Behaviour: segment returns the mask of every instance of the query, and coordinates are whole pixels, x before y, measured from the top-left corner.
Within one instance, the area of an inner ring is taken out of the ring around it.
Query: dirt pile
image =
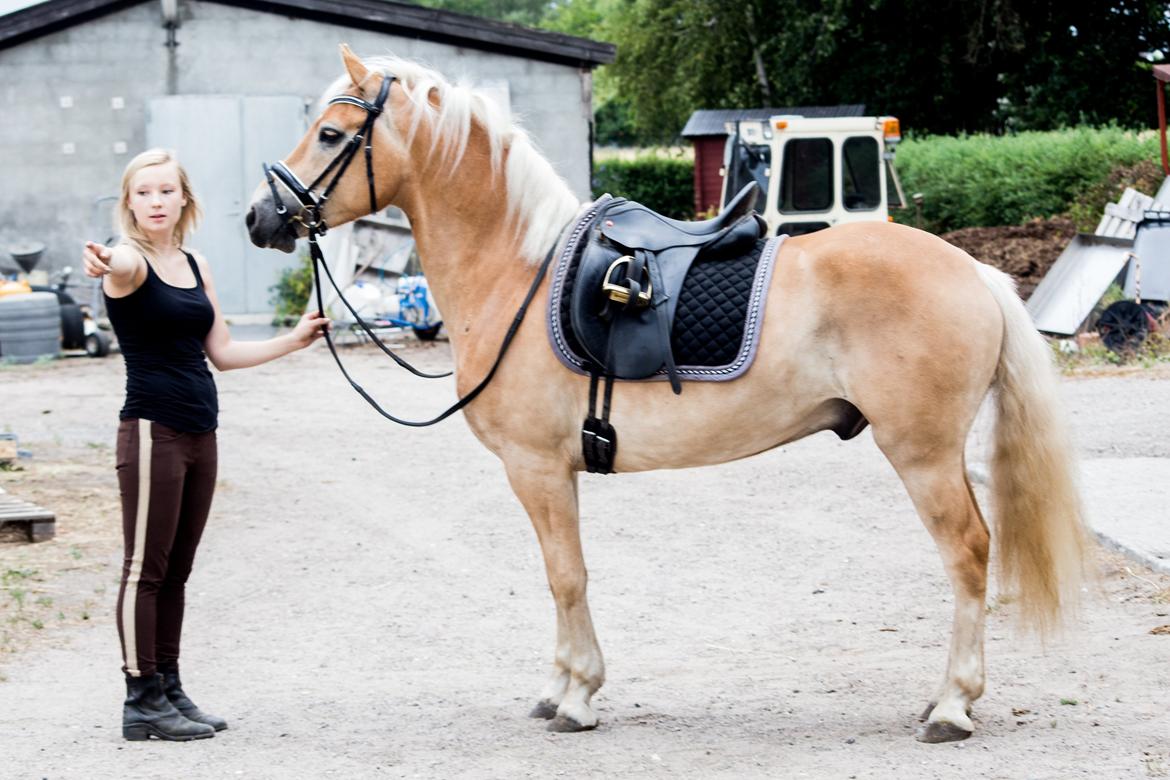
[[[943,234],[942,238],[967,252],[977,259],[1012,275],[1018,282],[1021,295],[1024,299],[1028,298],[1045,274],[1077,232],[1074,222],[1068,218],[1056,217],[1048,219],[1038,219],[1016,226],[966,228]]]

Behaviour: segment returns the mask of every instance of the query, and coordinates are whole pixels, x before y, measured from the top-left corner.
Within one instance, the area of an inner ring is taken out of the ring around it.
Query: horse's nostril
[[[250,229],[253,227],[256,221],[256,212],[254,206],[248,210],[245,218],[246,226]]]

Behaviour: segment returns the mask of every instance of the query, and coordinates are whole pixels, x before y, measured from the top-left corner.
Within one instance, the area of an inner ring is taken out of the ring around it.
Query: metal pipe
[[[1165,103],[1165,86],[1161,80],[1156,79],[1155,84],[1157,96],[1157,104],[1159,127],[1161,158],[1162,165],[1165,175],[1170,176],[1170,159],[1168,159],[1167,140],[1167,129]]]

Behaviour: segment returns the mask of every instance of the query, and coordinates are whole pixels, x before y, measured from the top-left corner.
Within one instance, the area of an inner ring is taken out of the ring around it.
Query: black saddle
[[[590,360],[592,374],[621,379],[647,378],[665,368],[675,393],[681,392],[671,348],[670,337],[680,291],[687,273],[697,258],[738,257],[751,249],[766,232],[766,224],[753,210],[759,186],[753,182],[744,187],[719,215],[706,221],[685,222],[667,218],[638,203],[617,197],[604,205],[593,222],[578,267],[570,302],[570,320],[578,341]]]

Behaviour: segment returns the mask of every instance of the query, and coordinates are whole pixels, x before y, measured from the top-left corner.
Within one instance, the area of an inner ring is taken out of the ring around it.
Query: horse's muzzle
[[[245,217],[245,221],[251,242],[260,248],[271,247],[286,253],[293,253],[297,237],[295,227],[287,222],[284,215],[278,214],[270,193],[264,192],[254,199]]]

